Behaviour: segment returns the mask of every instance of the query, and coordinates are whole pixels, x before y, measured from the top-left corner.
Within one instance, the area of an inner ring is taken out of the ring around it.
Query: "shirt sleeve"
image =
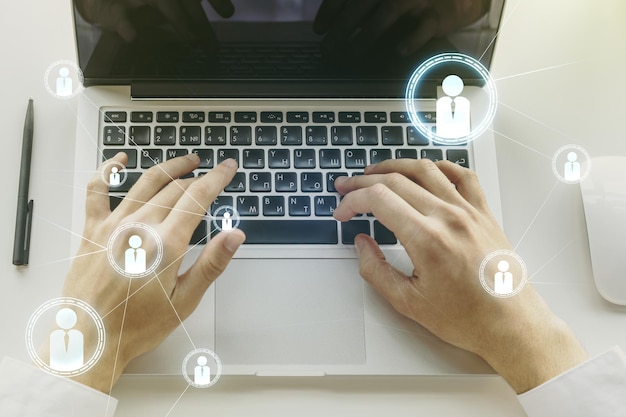
[[[84,417],[113,417],[117,404],[117,400],[101,392],[67,378],[51,375],[32,365],[21,362],[11,358],[5,357],[0,364],[0,415],[4,417],[64,417],[69,416]]]
[[[619,347],[615,347],[610,350],[593,358],[529,391],[518,396],[519,401],[529,417],[552,417],[557,416],[580,417],[623,417],[626,409],[626,357]]]

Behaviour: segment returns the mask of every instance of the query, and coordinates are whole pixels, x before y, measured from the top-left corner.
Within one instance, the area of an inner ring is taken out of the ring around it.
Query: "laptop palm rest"
[[[365,343],[363,281],[358,275],[357,259],[330,259],[323,261],[316,259],[236,259],[229,266],[225,274],[216,281],[216,350],[225,364],[234,365],[322,365],[365,364]]]

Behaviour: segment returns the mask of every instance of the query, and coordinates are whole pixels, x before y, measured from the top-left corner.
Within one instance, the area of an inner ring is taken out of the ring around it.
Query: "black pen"
[[[33,200],[28,200],[29,187],[34,125],[33,100],[32,97],[29,101],[24,125],[22,149],[19,183],[17,205],[16,224],[14,240],[13,265],[28,265],[30,244],[30,235],[32,222]]]

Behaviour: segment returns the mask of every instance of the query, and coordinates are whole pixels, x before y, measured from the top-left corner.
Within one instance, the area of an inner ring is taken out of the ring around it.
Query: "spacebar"
[[[241,220],[238,226],[246,235],[246,244],[338,244],[338,230],[337,221],[321,220]]]

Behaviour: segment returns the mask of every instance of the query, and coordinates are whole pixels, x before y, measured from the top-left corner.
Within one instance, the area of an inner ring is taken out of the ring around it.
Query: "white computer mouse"
[[[615,156],[593,157],[588,176],[580,182],[589,242],[593,274],[596,287],[603,298],[612,303],[620,305],[626,305],[626,157]]]

